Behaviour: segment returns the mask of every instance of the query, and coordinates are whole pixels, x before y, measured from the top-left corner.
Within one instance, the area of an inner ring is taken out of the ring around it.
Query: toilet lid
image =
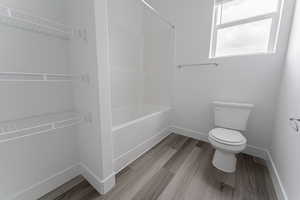
[[[246,142],[246,138],[238,131],[221,128],[215,128],[217,129],[213,129],[210,133],[211,136],[217,140],[220,140],[218,141],[223,142],[231,144],[242,144]]]

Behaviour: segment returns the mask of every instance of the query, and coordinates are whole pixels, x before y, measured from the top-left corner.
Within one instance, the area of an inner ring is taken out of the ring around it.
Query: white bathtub
[[[170,134],[169,128],[170,122],[170,114],[171,110],[169,107],[150,105],[142,105],[138,107],[122,108],[124,109],[113,110],[113,129],[112,129],[114,141],[114,167],[116,172],[118,172],[145,152],[161,141],[164,138]]]

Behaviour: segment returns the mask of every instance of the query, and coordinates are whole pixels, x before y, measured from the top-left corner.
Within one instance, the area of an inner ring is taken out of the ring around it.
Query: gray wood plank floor
[[[117,184],[110,192],[105,195],[100,195],[83,177],[78,177],[74,179],[55,190],[44,196],[39,200],[277,200],[268,171],[263,161],[244,154],[238,155],[237,170],[235,174],[227,175],[219,171],[212,166],[211,161],[213,154],[213,149],[209,144],[179,135],[172,134],[123,170],[117,176]]]

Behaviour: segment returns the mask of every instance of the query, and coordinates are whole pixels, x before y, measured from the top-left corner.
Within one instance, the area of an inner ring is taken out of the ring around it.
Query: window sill
[[[274,52],[259,53],[247,54],[233,55],[225,56],[209,57],[210,60],[216,60],[220,59],[233,58],[245,57],[264,56],[272,56],[276,54],[275,50]]]

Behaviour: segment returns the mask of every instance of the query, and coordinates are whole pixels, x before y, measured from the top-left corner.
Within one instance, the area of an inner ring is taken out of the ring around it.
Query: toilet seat
[[[233,173],[236,169],[236,154],[237,154],[241,152],[246,148],[247,144],[247,139],[238,131],[222,128],[215,128],[209,132],[209,136],[208,139],[212,146],[214,147],[215,151],[212,163],[218,169],[224,172],[231,173]]]
[[[246,144],[247,140],[239,131],[232,130],[228,129],[220,128],[216,128],[212,130],[211,130],[209,134],[209,137],[217,142],[227,145],[234,146],[238,146]]]

